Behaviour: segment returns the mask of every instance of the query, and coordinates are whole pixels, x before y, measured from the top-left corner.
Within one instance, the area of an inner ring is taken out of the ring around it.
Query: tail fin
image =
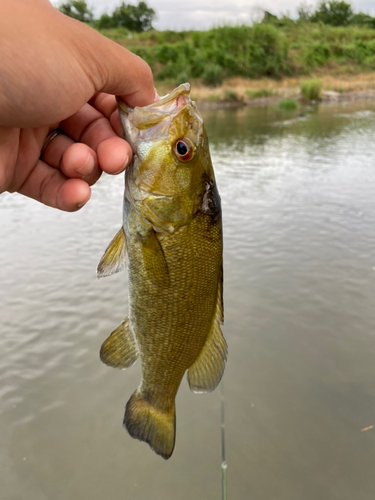
[[[162,411],[155,407],[141,391],[137,390],[131,397],[127,404],[123,424],[132,437],[148,443],[153,451],[165,459],[169,459],[173,452],[175,441],[175,409],[174,402],[171,411],[167,412]]]

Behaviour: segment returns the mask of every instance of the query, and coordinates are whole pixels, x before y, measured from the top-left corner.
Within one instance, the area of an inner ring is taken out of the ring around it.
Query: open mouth
[[[146,111],[150,110],[150,111],[154,110],[158,112],[164,112],[169,114],[172,109],[182,107],[189,101],[190,85],[189,83],[182,84],[173,91],[160,99],[160,100],[149,105],[139,108]],[[134,108],[129,107],[121,97],[117,96],[116,97],[117,102],[122,111],[128,114],[132,112]],[[168,104],[172,104],[172,106],[167,106]],[[165,107],[165,109],[161,110],[162,107]]]

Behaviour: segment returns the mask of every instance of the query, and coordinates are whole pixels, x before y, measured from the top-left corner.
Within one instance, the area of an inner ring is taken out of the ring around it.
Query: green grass
[[[253,99],[258,98],[265,97],[269,97],[274,95],[274,93],[272,90],[264,89],[260,89],[258,90],[245,90],[245,95]]]
[[[285,111],[292,112],[297,110],[299,106],[298,105],[297,101],[294,99],[282,99],[278,104],[278,108],[283,111]]]
[[[237,93],[237,92],[230,90],[225,90],[224,95],[224,100],[229,101],[239,101],[239,97]]]
[[[307,100],[320,100],[321,98],[322,86],[322,82],[318,79],[315,78],[310,80],[302,81],[300,86],[301,90],[302,97]]]
[[[220,96],[218,95],[211,95],[207,97],[208,102],[209,101],[216,102],[220,101]]]

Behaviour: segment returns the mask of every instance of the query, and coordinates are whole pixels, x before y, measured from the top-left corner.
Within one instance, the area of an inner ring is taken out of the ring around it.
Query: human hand
[[[131,106],[143,106],[155,101],[152,75],[148,65],[141,59],[87,26],[61,14],[46,0],[0,0],[0,48],[0,191],[18,192],[53,207],[68,211],[76,211],[89,200],[91,193],[90,186],[96,182],[103,171],[113,174],[123,171],[132,159],[131,147],[115,133],[122,134],[114,94],[119,95]],[[50,131],[57,128],[62,132],[46,145],[41,157],[43,145]]]

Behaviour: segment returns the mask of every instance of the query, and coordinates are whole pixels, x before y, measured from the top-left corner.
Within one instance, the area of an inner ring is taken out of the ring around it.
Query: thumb
[[[80,61],[85,66],[87,75],[92,81],[96,92],[104,92],[121,96],[131,107],[148,105],[155,101],[155,92],[152,73],[150,68],[146,62],[138,56],[111,40],[105,37],[95,30],[88,26],[79,23],[80,38],[80,43],[78,48]],[[87,30],[84,38],[83,36],[82,29]],[[86,47],[82,47],[82,41]]]

